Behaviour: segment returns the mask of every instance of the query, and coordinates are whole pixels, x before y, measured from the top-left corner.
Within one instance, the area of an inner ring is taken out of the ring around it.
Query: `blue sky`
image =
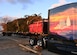
[[[17,17],[24,17],[24,15],[31,15],[37,13],[35,14],[40,14],[41,12],[41,16],[44,18],[47,18],[48,16],[48,9],[51,8],[64,4],[73,2],[77,2],[77,0],[0,0],[0,17],[6,16]]]

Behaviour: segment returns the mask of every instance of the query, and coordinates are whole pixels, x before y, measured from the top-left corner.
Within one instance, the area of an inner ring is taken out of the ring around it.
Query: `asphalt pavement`
[[[27,38],[22,38],[19,36],[4,36],[0,35],[0,55],[37,55],[31,52],[27,52],[29,51],[23,50],[20,46],[19,48],[18,44],[24,44],[24,45],[29,43],[29,39]],[[49,52],[49,51],[45,49],[46,50],[42,50],[42,54],[45,55],[62,55],[62,54],[51,52]]]

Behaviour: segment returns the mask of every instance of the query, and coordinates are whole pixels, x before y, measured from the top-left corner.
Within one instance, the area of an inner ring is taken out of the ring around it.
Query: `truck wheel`
[[[42,46],[40,47],[44,47],[44,44],[43,39],[42,41],[41,39],[37,41],[37,45]]]
[[[4,32],[3,35],[4,36],[5,36]]]
[[[2,32],[3,36],[7,35],[3,32],[3,34]]]
[[[41,38],[43,39],[39,39],[37,42],[37,45],[41,46],[42,48],[46,48],[46,39],[45,38]]]
[[[11,36],[11,33],[7,33],[8,36]]]
[[[29,43],[32,47],[33,46],[36,45],[37,41],[36,39],[32,38],[30,38]]]

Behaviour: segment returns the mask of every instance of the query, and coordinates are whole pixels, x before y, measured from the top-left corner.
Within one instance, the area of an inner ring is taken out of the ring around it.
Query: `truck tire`
[[[40,39],[37,41],[37,45],[43,48],[44,48],[44,43],[42,39]]]
[[[3,36],[5,36],[5,33],[3,33]]]
[[[7,33],[8,36],[11,36],[11,33]]]
[[[37,45],[41,46],[42,48],[46,48],[46,41],[43,37],[41,40],[40,38],[37,42]]]
[[[34,38],[30,38],[29,40],[29,44],[32,46],[36,45],[37,44],[37,40]]]
[[[37,45],[42,46],[43,45],[42,40],[38,40],[37,43]]]
[[[1,34],[4,36],[7,34],[4,32]]]

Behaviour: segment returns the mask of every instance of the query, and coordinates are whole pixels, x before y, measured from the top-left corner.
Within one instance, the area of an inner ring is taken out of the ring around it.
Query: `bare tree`
[[[30,15],[24,15],[25,19],[26,18]]]
[[[12,20],[8,18],[10,18],[11,17],[3,17],[2,20],[2,22],[6,24],[8,22]]]

